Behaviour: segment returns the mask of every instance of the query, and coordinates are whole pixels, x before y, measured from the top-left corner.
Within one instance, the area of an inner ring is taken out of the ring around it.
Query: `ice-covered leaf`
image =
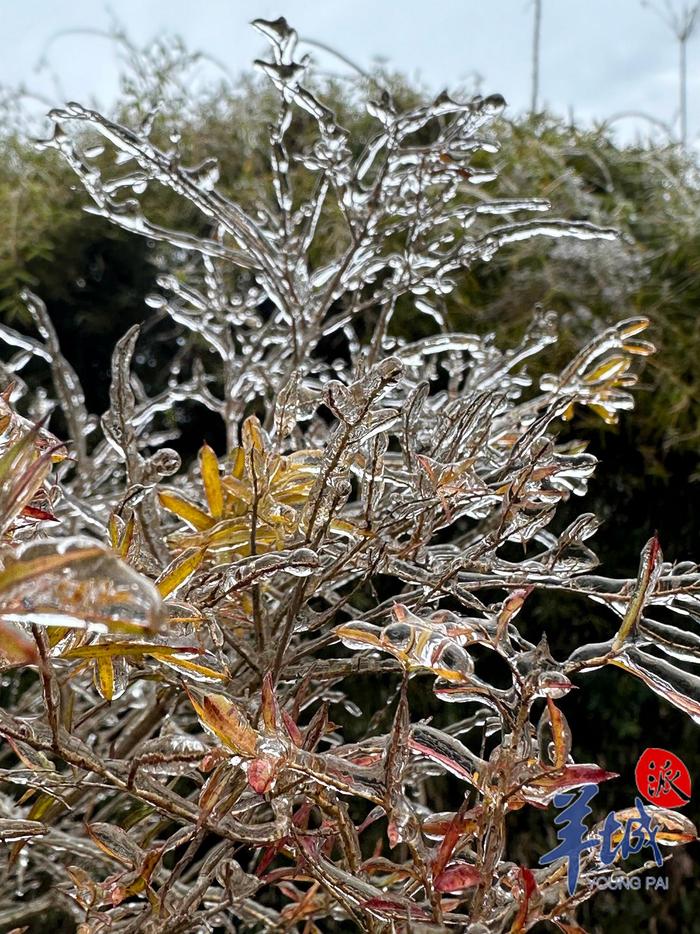
[[[157,631],[162,623],[163,613],[159,594],[151,582],[102,546],[82,538],[66,538],[30,543],[17,549],[0,574],[0,621],[84,629],[96,632],[130,632]]]
[[[198,696],[190,692],[189,698],[203,726],[236,754],[248,757],[254,757],[256,752],[257,734],[250,724],[245,714],[238,704],[224,695],[218,694],[205,694]]]
[[[700,676],[689,673],[663,660],[630,644],[611,660],[611,663],[626,670],[641,680],[654,692],[690,716],[694,722],[700,724]]]
[[[14,842],[27,840],[44,835],[48,832],[48,828],[39,821],[3,818],[0,818],[0,840],[6,844]]]
[[[435,888],[440,892],[457,892],[480,884],[483,879],[482,873],[474,866],[465,862],[456,862],[447,866],[434,880]]]

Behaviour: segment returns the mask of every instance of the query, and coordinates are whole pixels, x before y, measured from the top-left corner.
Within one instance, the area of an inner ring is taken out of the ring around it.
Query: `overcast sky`
[[[479,75],[484,93],[498,91],[505,96],[513,112],[526,107],[529,101],[532,29],[532,0],[288,0],[284,4],[254,0],[115,0],[111,11],[139,45],[164,32],[181,34],[191,49],[210,53],[236,74],[267,47],[259,35],[247,24],[254,17],[274,18],[283,13],[300,34],[333,45],[364,67],[381,55],[397,68],[417,76],[437,91]],[[634,0],[543,0],[541,75],[541,99],[554,110],[586,121],[639,110],[669,123],[677,114],[677,46],[671,33],[658,16]],[[108,29],[111,20],[110,7],[95,0],[0,0],[2,23],[0,84],[6,87],[22,84],[58,104],[65,99],[109,101],[115,96],[119,64],[114,45],[92,34],[58,35],[67,29]],[[696,145],[700,131],[700,29],[689,45],[689,137]],[[339,64],[316,52],[321,65],[340,71]],[[617,124],[627,137],[634,125],[626,120]],[[51,69],[35,70],[45,52]]]

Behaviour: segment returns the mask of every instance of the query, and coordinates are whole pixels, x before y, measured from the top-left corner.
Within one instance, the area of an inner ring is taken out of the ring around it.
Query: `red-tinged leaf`
[[[412,727],[409,739],[410,749],[444,766],[446,770],[458,777],[473,783],[474,772],[482,769],[487,765],[458,740],[441,731],[425,725],[421,724]]]
[[[303,748],[308,751],[313,751],[317,744],[327,731],[329,727],[328,710],[328,706],[324,702],[316,711],[304,732]]]
[[[49,511],[36,507],[37,506],[25,505],[20,514],[21,516],[39,521],[58,521],[57,517]]]
[[[302,747],[304,740],[303,736],[297,725],[289,714],[284,710],[282,710],[282,719],[290,737],[296,746]]]
[[[467,809],[467,799],[465,798],[460,810],[454,814],[445,828],[443,839],[432,867],[434,877],[439,875],[445,868],[457,844],[465,833],[475,831],[478,826],[477,819],[481,812],[480,808]]]
[[[597,784],[618,777],[618,773],[609,772],[593,764],[577,764],[569,765],[562,769],[555,770],[545,775],[540,775],[522,784],[522,800],[535,805],[544,806],[560,791],[572,789],[585,784]],[[523,806],[514,800],[512,804],[516,807]]]
[[[361,767],[371,767],[380,763],[383,759],[385,755],[381,752],[375,752],[373,753],[358,754],[356,753],[348,757],[349,761],[351,761],[353,765]]]
[[[481,873],[471,864],[459,862],[451,864],[435,877],[434,884],[437,891],[442,892],[457,892],[480,884],[483,878]]]
[[[537,891],[537,885],[535,877],[532,871],[528,867],[522,866],[519,869],[519,880],[523,895],[518,913],[514,922],[511,928],[511,934],[521,934],[525,929],[525,925],[528,916],[531,898]]]
[[[255,873],[257,876],[262,878],[269,865],[288,842],[289,838],[285,837],[279,841],[265,848],[256,868]],[[312,810],[312,806],[311,802],[305,802],[297,810],[293,816],[292,821],[294,826],[303,830],[307,829],[309,817]],[[266,882],[270,881],[269,877],[265,877]]]
[[[251,788],[258,794],[265,794],[270,791],[274,785],[279,765],[279,760],[270,758],[260,758],[252,760],[248,765],[247,772],[248,782]]]
[[[362,822],[356,829],[358,834],[359,835],[370,825],[383,817],[385,813],[384,807],[380,806],[372,808],[372,809]]]
[[[8,529],[14,520],[32,501],[50,471],[52,449],[40,454],[38,442],[40,429],[34,426],[0,455],[0,534]],[[6,430],[0,427],[0,435]]]
[[[416,873],[414,867],[409,864],[401,866],[382,856],[373,856],[368,859],[363,861],[361,865],[361,870],[369,875],[378,874],[388,877],[393,881],[409,878],[416,878]]]
[[[619,773],[609,772],[596,765],[588,764],[567,765],[564,769],[556,770],[549,774],[541,776],[528,783],[528,787],[535,787],[550,790],[560,790],[572,788],[585,784],[595,784],[618,777]]]
[[[213,749],[203,757],[198,766],[201,772],[205,774],[210,772],[223,761],[228,759],[228,754],[221,748]]]
[[[278,733],[281,727],[282,718],[279,706],[276,698],[273,680],[270,671],[263,678],[261,693],[261,709],[264,728],[267,733],[274,735]]]
[[[572,786],[583,784],[595,784],[615,778],[619,777],[619,773],[607,771],[596,765],[592,764],[577,764],[566,766],[563,770],[563,776],[556,783],[557,787]]]
[[[521,879],[525,895],[529,898],[532,896],[537,889],[537,883],[533,872],[528,867],[522,866],[520,870]]]
[[[289,838],[285,838],[277,843],[276,843],[263,848],[261,856],[255,871],[256,875],[267,883],[271,881],[269,877],[265,875],[266,870],[279,853]]]

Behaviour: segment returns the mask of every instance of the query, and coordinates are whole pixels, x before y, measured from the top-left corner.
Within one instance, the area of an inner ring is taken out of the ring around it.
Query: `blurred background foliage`
[[[496,259],[473,269],[446,300],[450,323],[461,331],[493,332],[501,347],[515,341],[538,303],[559,312],[560,341],[541,362],[554,372],[597,330],[628,315],[648,314],[658,353],[648,361],[636,394],[637,408],[614,427],[594,417],[579,414],[562,432],[589,440],[589,449],[603,461],[582,507],[606,520],[594,543],[604,573],[635,576],[640,548],[656,528],[667,559],[700,558],[700,181],[696,159],[671,142],[619,145],[608,127],[580,128],[547,113],[499,121],[496,133],[501,151],[485,158],[500,174],[486,189],[504,196],[535,196],[550,199],[553,215],[614,226],[621,232],[617,242],[531,240],[499,252]],[[81,378],[90,410],[100,413],[107,405],[110,355],[115,342],[131,324],[153,318],[144,300],[163,265],[162,248],[83,211],[87,199],[64,164],[51,152],[37,152],[15,111],[0,139],[0,319],[22,329],[29,323],[18,293],[28,284],[47,304],[65,354]],[[270,171],[266,159],[267,127],[276,110],[277,96],[251,75],[190,96],[186,73],[196,58],[180,43],[154,43],[145,56],[131,49],[114,118],[133,126],[159,107],[152,140],[166,148],[176,143],[183,163],[192,166],[213,155],[220,161],[220,192],[246,204],[268,196]],[[595,811],[632,805],[634,763],[645,747],[656,744],[681,754],[694,776],[700,776],[696,727],[634,680],[607,670],[591,676],[588,689],[561,702],[574,728],[576,760],[593,761],[620,773],[621,779],[602,787]],[[692,849],[676,855],[669,870],[670,892],[602,894],[586,905],[581,919],[590,931],[699,930],[700,896],[693,888],[698,858]],[[546,631],[555,657],[579,642],[609,638],[612,620],[569,597],[551,596],[528,607],[528,637],[536,640]],[[374,125],[359,104],[368,88],[375,97],[380,86],[389,88],[400,106],[409,105],[427,93],[402,77],[383,70],[350,82],[329,77],[320,91],[361,150]],[[513,816],[513,858],[532,864],[554,842],[550,821],[522,812]],[[164,225],[205,232],[193,210],[164,190],[150,206]],[[142,369],[144,383],[166,370],[171,353],[165,345],[151,349]],[[182,443],[193,455],[204,437],[211,439],[213,427],[196,419],[184,427]],[[393,330],[416,338],[416,317],[408,305],[397,309]],[[287,139],[302,142],[308,125],[297,115]],[[421,712],[422,681],[416,680],[412,693],[417,714]],[[373,698],[366,709],[377,709],[375,684],[355,687]],[[323,233],[319,250],[336,235],[331,224]],[[468,186],[469,197],[480,197],[480,187]],[[693,804],[689,816],[697,822],[700,810]]]

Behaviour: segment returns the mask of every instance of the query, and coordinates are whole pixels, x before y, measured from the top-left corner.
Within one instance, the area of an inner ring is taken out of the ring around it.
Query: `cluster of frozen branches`
[[[541,200],[501,200],[474,186],[496,177],[482,166],[496,144],[484,133],[504,104],[499,96],[459,103],[444,93],[429,105],[398,113],[388,95],[367,104],[377,132],[362,151],[302,83],[306,65],[293,59],[296,34],[283,20],[253,24],[271,41],[272,60],[257,63],[279,91],[279,117],[269,136],[273,190],[265,203],[241,205],[218,194],[216,161],[189,168],[151,141],[151,125],[130,130],[74,103],[55,113],[51,146],[71,164],[91,200],[90,210],[162,245],[163,265],[148,332],[171,340],[170,367],[159,388],[147,387],[138,376],[139,328],[128,330],[114,350],[109,410],[98,418],[89,411],[41,300],[26,295],[35,333],[0,326],[5,391],[0,400],[0,617],[2,666],[0,837],[8,844],[2,886],[3,919],[22,924],[36,900],[72,913],[83,932],[320,931],[351,925],[373,932],[420,930],[525,931],[543,919],[573,932],[573,911],[617,865],[602,866],[592,851],[583,857],[579,887],[569,895],[562,865],[521,867],[508,858],[507,814],[528,805],[544,808],[558,792],[605,780],[612,773],[573,760],[571,731],[557,702],[584,673],[608,664],[622,667],[700,723],[700,680],[687,669],[700,661],[700,574],[696,565],[664,563],[656,538],[644,550],[638,580],[613,580],[594,575],[596,517],[583,513],[557,535],[548,528],[561,502],[583,494],[597,462],[581,445],[557,441],[557,425],[585,405],[609,422],[631,406],[635,358],[650,353],[643,319],[627,319],[594,338],[561,373],[531,380],[526,363],[555,341],[555,315],[539,311],[518,347],[499,351],[490,338],[450,330],[447,303],[462,274],[512,241],[538,235],[586,239],[613,236],[589,224],[527,218],[548,208]],[[518,630],[518,612],[536,590],[570,591],[604,605],[611,638],[558,660]],[[204,444],[189,468],[173,448],[182,404],[201,406],[223,419],[225,451]],[[348,742],[332,718],[370,702],[352,690],[357,672],[395,686],[390,709],[364,709],[361,737]],[[168,230],[148,214],[148,191],[164,185],[201,215],[198,231]],[[465,706],[445,730],[411,716],[409,677],[435,700]],[[670,846],[695,838],[687,817],[652,808],[659,841]],[[430,781],[449,772],[462,790],[449,813],[431,808]],[[492,654],[508,672],[508,686],[492,684],[474,672],[474,650]],[[312,122],[316,142],[300,151],[292,145],[294,119]],[[28,384],[37,364],[50,367],[55,401]],[[56,404],[69,437],[54,437],[45,421]],[[417,341],[395,324],[423,315]],[[331,224],[340,232],[319,251],[318,235]]]

